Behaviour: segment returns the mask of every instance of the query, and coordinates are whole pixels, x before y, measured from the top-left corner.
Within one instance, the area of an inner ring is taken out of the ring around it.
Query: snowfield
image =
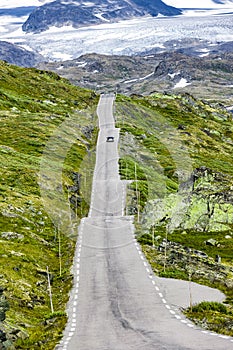
[[[183,9],[231,9],[232,11],[233,7],[233,2],[230,0],[220,1],[223,3],[216,3],[211,0],[164,0],[162,1],[168,5]]]

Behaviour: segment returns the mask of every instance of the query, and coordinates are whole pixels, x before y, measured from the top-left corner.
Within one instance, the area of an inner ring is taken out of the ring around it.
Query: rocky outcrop
[[[203,252],[184,246],[175,242],[163,240],[159,245],[154,248],[148,245],[143,246],[144,251],[153,266],[162,266],[166,265],[167,274],[170,272],[172,278],[172,273],[179,270],[182,275],[176,277],[189,277],[193,280],[207,280],[214,284],[217,283],[231,289],[233,286],[233,280],[232,278],[233,268],[220,263],[222,262],[217,255],[215,259],[213,259]],[[159,274],[159,269],[155,271]],[[165,246],[166,248],[166,256],[165,253]]]
[[[79,27],[102,23],[109,21],[113,22],[122,19],[128,19],[147,15],[156,16],[160,13],[166,16],[181,15],[181,10],[175,8],[167,5],[160,0],[154,2],[149,0],[137,1],[139,0],[129,1],[123,0],[117,1],[97,0],[93,3],[84,1],[57,0],[38,7],[32,12],[27,20],[23,25],[23,31],[38,33],[46,30],[53,26],[60,27],[70,25],[77,28]]]
[[[212,170],[203,166],[194,170],[188,183],[181,184],[179,193],[169,194],[166,198],[148,202],[145,214],[144,224],[147,228],[154,224],[159,226],[166,223],[169,233],[178,230],[196,230],[200,232],[224,232],[228,233],[231,232],[233,224],[233,189],[231,185],[231,180],[228,176]]]

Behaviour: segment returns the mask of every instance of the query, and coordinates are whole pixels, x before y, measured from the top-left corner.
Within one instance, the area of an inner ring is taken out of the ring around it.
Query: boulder
[[[215,246],[215,247],[219,246],[219,244],[215,239],[212,238],[208,239],[206,242],[205,240],[205,244],[211,246]]]

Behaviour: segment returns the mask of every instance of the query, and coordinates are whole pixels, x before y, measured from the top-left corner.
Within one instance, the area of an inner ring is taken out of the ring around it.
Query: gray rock
[[[7,340],[6,335],[6,333],[1,330],[0,331],[0,344],[6,341]]]
[[[27,339],[29,337],[28,333],[22,330],[19,330],[19,332],[17,332],[17,338],[23,340]]]
[[[23,234],[19,234],[15,232],[2,232],[1,235],[1,237],[6,239],[9,240],[16,239],[21,240],[25,237],[24,236]]]
[[[213,246],[218,246],[219,244],[215,239],[211,238],[206,241],[205,242],[206,245]]]
[[[0,289],[0,322],[4,321],[6,317],[5,313],[9,310],[9,305],[8,301],[7,301],[5,296],[3,294],[4,289],[1,286]]]

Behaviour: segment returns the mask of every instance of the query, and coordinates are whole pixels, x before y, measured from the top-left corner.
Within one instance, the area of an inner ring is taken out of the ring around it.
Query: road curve
[[[118,145],[119,131],[115,126],[112,110],[114,95],[102,95],[97,110],[100,130],[97,144],[96,163],[94,174],[91,204],[88,217],[83,219],[79,228],[79,235],[74,262],[74,284],[70,297],[68,308],[68,321],[62,342],[55,348],[61,350],[188,350],[228,350],[233,349],[233,339],[200,329],[185,318],[180,311],[180,306],[188,306],[189,297],[188,282],[163,279],[154,276],[134,236],[133,219],[124,215],[126,186],[124,181],[120,180],[118,169]],[[194,302],[209,298],[210,288],[191,283]],[[222,294],[217,291],[210,291],[217,294],[212,299],[222,299]],[[113,136],[116,142],[106,142],[106,136]]]

